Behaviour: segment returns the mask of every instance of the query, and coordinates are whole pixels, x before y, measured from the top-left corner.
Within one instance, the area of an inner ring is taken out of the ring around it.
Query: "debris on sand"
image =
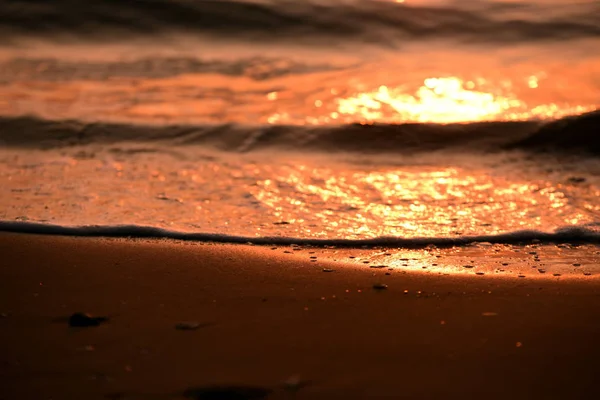
[[[68,320],[69,326],[74,327],[96,327],[103,323],[108,321],[109,317],[94,317],[86,313],[78,312],[71,315]]]
[[[325,272],[329,272],[327,273],[334,272],[334,269],[328,268],[323,268],[324,269],[321,271]]]
[[[196,400],[217,400],[221,399],[240,400],[259,400],[267,398],[271,392],[271,390],[267,388],[254,386],[237,386],[216,385],[212,386],[195,387],[186,389],[182,394],[183,397]]]

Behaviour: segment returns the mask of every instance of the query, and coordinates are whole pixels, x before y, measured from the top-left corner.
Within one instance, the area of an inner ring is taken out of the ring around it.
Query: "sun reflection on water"
[[[442,77],[440,78],[427,78],[414,94],[409,94],[404,87],[391,88],[384,85],[373,91],[357,93],[351,96],[337,99],[337,113],[347,116],[351,116],[367,122],[379,121],[392,122],[414,122],[447,123],[484,121],[515,120],[558,118],[567,115],[592,111],[594,107],[573,106],[561,107],[555,104],[544,104],[529,108],[525,101],[521,100],[514,94],[506,90],[478,89],[479,84],[473,81],[464,81],[456,77]],[[528,78],[529,89],[537,88],[539,84],[536,75]],[[503,86],[510,87],[513,83],[506,81]],[[486,80],[479,80],[484,85]]]
[[[455,76],[425,78],[418,88],[407,84],[393,85],[384,85],[368,90],[363,90],[364,84],[355,84],[356,89],[352,91],[351,87],[340,89],[334,88],[330,90],[331,98],[318,98],[312,101],[313,111],[303,116],[281,110],[268,116],[267,122],[271,124],[286,123],[296,123],[313,125],[351,123],[359,122],[363,124],[380,123],[453,123],[495,121],[541,120],[560,118],[569,115],[581,114],[595,110],[596,106],[575,105],[568,103],[537,103],[528,96],[524,96],[524,92],[538,90],[548,75],[543,72],[523,78],[520,86],[507,78],[495,83],[482,77],[467,81]],[[277,97],[270,93],[267,98],[272,101]]]

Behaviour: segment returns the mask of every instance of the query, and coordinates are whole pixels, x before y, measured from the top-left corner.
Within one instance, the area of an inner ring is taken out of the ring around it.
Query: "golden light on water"
[[[453,123],[495,121],[511,121],[555,119],[597,110],[597,105],[581,105],[556,94],[557,87],[562,88],[565,83],[550,79],[546,72],[539,71],[530,75],[525,75],[520,78],[499,78],[495,80],[479,77],[467,80],[456,76],[442,76],[425,78],[416,85],[414,79],[407,79],[407,83],[376,85],[363,83],[358,79],[353,79],[345,85],[329,88],[320,95],[305,102],[310,106],[289,108],[277,105],[277,111],[269,115],[265,121],[271,124],[298,124],[318,125],[356,123],[368,124],[375,123]],[[277,94],[269,93],[266,98],[273,103],[279,98]],[[546,101],[556,97],[555,103]]]
[[[336,99],[337,109],[331,117],[335,120],[339,115],[348,116],[363,122],[401,122],[446,123],[542,119],[559,118],[566,115],[583,113],[594,110],[596,107],[574,106],[559,106],[555,104],[542,104],[530,108],[527,103],[508,90],[512,87],[512,82],[504,80],[502,90],[477,88],[485,85],[486,81],[482,79],[478,82],[466,81],[456,77],[434,77],[425,79],[422,85],[413,93],[407,92],[404,87],[390,87],[383,85],[372,91],[356,93],[350,96]],[[531,76],[526,82],[531,90],[539,87],[539,77]]]
[[[490,176],[487,171],[469,171],[459,168],[435,168],[421,167],[365,172],[296,166],[279,168],[268,172],[273,178],[257,182],[251,189],[252,195],[279,221],[287,221],[291,230],[297,225],[309,228],[309,235],[319,237],[332,237],[359,238],[385,236],[418,237],[431,237],[465,235],[475,235],[483,231],[490,234],[526,229],[552,230],[565,225],[590,223],[599,208],[593,200],[600,192],[591,186],[589,195],[582,195],[583,204],[576,206],[569,203],[569,187],[548,182]]]
[[[357,123],[448,123],[550,119],[592,111],[599,107],[595,77],[600,70],[600,63],[580,61],[576,66],[553,65],[546,62],[543,70],[536,64],[509,68],[472,55],[458,55],[439,53],[429,51],[422,66],[421,58],[394,60],[348,67],[340,70],[285,75],[262,80],[246,76],[231,76],[212,73],[193,73],[159,77],[120,77],[113,79],[48,79],[35,69],[21,71],[16,77],[9,76],[0,87],[0,114],[5,115],[34,115],[49,119],[77,119],[81,120],[147,123],[175,123],[179,124],[214,123],[309,125],[333,125]],[[466,71],[464,65],[473,66],[477,71]]]
[[[445,123],[467,121],[475,121],[492,118],[501,115],[512,108],[519,108],[523,106],[522,102],[518,100],[500,96],[495,96],[489,93],[466,89],[463,82],[457,78],[429,78],[424,81],[424,85],[420,87],[415,95],[404,93],[400,90],[381,85],[376,92],[361,93],[353,97],[338,99],[338,109],[341,114],[359,115],[367,120],[382,119],[383,115],[380,109],[389,108],[396,112],[399,118],[409,121]]]

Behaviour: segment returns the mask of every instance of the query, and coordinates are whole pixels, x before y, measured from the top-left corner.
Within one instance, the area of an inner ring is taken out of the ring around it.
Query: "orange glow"
[[[510,231],[526,229],[552,230],[560,226],[593,222],[593,213],[587,214],[570,204],[564,188],[545,182],[513,181],[502,178],[492,178],[484,171],[468,171],[457,168],[445,168],[439,169],[419,167],[375,172],[343,171],[300,166],[276,168],[267,173],[274,178],[258,182],[251,190],[254,197],[270,210],[275,219],[308,225],[318,222],[321,231],[310,232],[310,236],[357,238],[385,236],[420,237],[431,237],[478,234],[484,225],[486,233],[495,234]],[[587,205],[591,206],[596,192],[590,192]]]
[[[464,81],[456,77],[427,78],[414,94],[407,93],[402,87],[392,88],[381,86],[376,90],[368,92],[360,92],[348,97],[337,99],[337,113],[350,116],[358,120],[372,122],[376,121],[389,122],[422,122],[445,123],[507,120],[523,120],[556,118],[571,114],[577,114],[594,110],[595,107],[576,106],[572,107],[559,107],[555,104],[545,104],[529,109],[526,103],[510,93],[502,94],[476,89],[477,84],[472,81]],[[538,78],[533,76],[528,79],[529,88],[538,88]],[[509,81],[504,85],[510,87]],[[485,84],[485,80],[480,81]]]
[[[558,279],[573,279],[598,280],[600,275],[591,272],[600,259],[593,244],[574,247],[550,244],[512,245],[485,243],[474,243],[470,245],[452,248],[438,248],[434,246],[420,250],[395,249],[391,248],[338,250],[333,255],[325,251],[318,255],[320,259],[335,258],[353,266],[358,269],[373,268],[373,272],[382,271],[393,274],[397,271],[409,271],[413,273],[455,275],[472,275],[476,280],[483,276],[496,278],[557,280]],[[402,290],[405,295],[430,296],[436,294],[417,291]],[[495,316],[493,312],[483,312],[482,316]],[[542,257],[544,261],[540,263],[538,255]]]
[[[578,61],[565,64],[565,60],[531,57],[535,61],[508,67],[497,60],[516,56],[510,52],[496,58],[433,47],[404,52],[402,58],[371,60],[363,64],[340,66],[340,70],[327,70],[257,79],[251,73],[231,76],[215,73],[187,73],[163,77],[123,76],[105,79],[62,78],[58,80],[48,79],[39,68],[20,69],[16,75],[3,75],[0,87],[0,115],[36,115],[50,119],[70,119],[149,123],[216,123],[320,125],[334,125],[352,123],[394,123],[417,122],[444,123],[482,121],[549,119],[591,111],[599,107],[597,82],[592,78],[600,74],[600,62],[595,58],[573,58]],[[530,54],[515,53],[526,59]],[[344,65],[345,61],[334,59],[337,64]],[[264,68],[273,67],[267,61]]]

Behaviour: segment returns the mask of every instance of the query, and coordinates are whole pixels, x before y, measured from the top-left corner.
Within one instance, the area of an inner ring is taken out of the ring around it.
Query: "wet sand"
[[[0,314],[0,360],[0,399],[181,399],[186,389],[220,385],[261,387],[271,391],[269,399],[453,398],[518,399],[588,399],[600,395],[597,378],[600,350],[600,281],[564,274],[559,279],[536,272],[522,279],[509,274],[487,273],[497,269],[498,253],[487,258],[484,248],[477,263],[486,273],[426,273],[408,268],[381,269],[347,258],[351,250],[323,255],[323,251],[158,240],[106,239],[7,234],[0,233]],[[64,318],[79,311],[110,317],[110,321],[91,328],[70,328]],[[196,398],[240,399],[259,398],[263,391],[247,391],[239,398],[227,393],[196,392]],[[200,324],[195,330],[176,329],[181,322]],[[440,251],[438,264],[453,253]],[[598,265],[586,265],[587,271],[597,272]],[[399,258],[403,251],[395,248],[392,252]],[[544,251],[534,255],[544,261]]]

